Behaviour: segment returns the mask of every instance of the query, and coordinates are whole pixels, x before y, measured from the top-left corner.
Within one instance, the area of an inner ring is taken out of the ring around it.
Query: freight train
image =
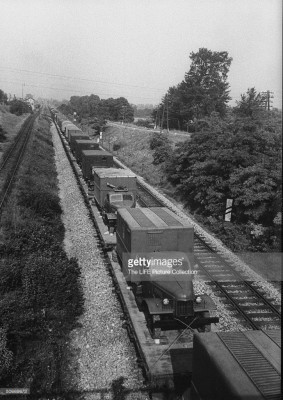
[[[77,161],[82,168],[82,174],[88,185],[88,196],[95,201],[101,212],[104,221],[108,228],[109,234],[116,235],[116,252],[121,265],[123,273],[135,296],[138,308],[144,312],[149,330],[153,338],[160,338],[163,331],[170,330],[183,329],[189,326],[196,328],[200,331],[209,331],[212,322],[218,322],[218,317],[210,317],[210,311],[216,307],[208,295],[196,296],[193,289],[194,264],[193,257],[193,227],[188,221],[182,219],[165,207],[143,208],[136,208],[137,187],[135,174],[128,170],[113,167],[113,155],[103,150],[90,150],[90,146],[99,146],[70,121],[62,121],[53,117],[58,123],[69,144],[71,152],[76,155]],[[183,260],[177,265],[168,265],[167,261],[172,259],[177,260]],[[136,265],[128,268],[129,258],[135,259]],[[141,269],[142,265],[136,263],[137,259],[146,263],[146,269]],[[158,264],[159,270],[154,267],[154,262]]]
[[[195,296],[193,288],[193,274],[176,275],[171,279],[157,278],[152,274],[139,275],[145,264],[149,263],[151,272],[155,268],[167,271],[174,268],[174,261],[182,257],[182,262],[178,272],[184,272],[193,269],[193,227],[186,221],[182,220],[167,208],[154,208],[144,209],[136,207],[137,191],[135,174],[128,170],[113,167],[113,157],[99,148],[99,144],[94,142],[69,121],[63,121],[58,118],[56,110],[51,110],[52,119],[58,124],[67,141],[88,186],[88,198],[93,199],[100,210],[99,213],[91,206],[100,235],[105,245],[115,246],[119,264],[112,258],[111,263],[115,286],[127,317],[126,326],[131,325],[130,338],[134,334],[135,342],[148,378],[158,388],[163,389],[182,377],[186,382],[185,388],[192,387],[182,392],[182,399],[194,399],[235,398],[242,400],[247,398],[247,394],[256,396],[250,398],[280,398],[280,363],[278,350],[275,344],[278,340],[278,332],[267,332],[273,342],[268,343],[263,333],[256,332],[238,333],[201,333],[194,335],[194,343],[169,343],[162,334],[165,330],[197,328],[199,332],[208,332],[212,322],[218,323],[218,318],[210,316],[210,310],[216,308],[208,295]],[[165,265],[155,265],[154,261],[165,259]],[[144,313],[145,318],[141,319],[139,311]],[[272,387],[268,380],[272,373]],[[267,361],[261,359],[263,351]],[[188,383],[192,372],[192,384]],[[250,342],[256,343],[251,350]],[[101,214],[106,224],[101,223]],[[150,332],[151,341],[145,328]],[[263,340],[263,346],[259,340]]]

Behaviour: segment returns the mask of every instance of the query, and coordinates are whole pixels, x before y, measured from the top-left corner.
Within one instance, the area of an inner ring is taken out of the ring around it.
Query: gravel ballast
[[[79,321],[80,327],[73,330],[70,339],[68,361],[62,375],[66,390],[89,391],[84,394],[84,399],[94,399],[101,398],[99,391],[106,391],[105,398],[115,398],[114,393],[123,387],[134,391],[127,395],[127,399],[149,399],[147,394],[138,390],[143,388],[143,377],[141,369],[137,366],[135,350],[127,335],[127,331],[122,328],[122,321],[119,317],[123,314],[117,298],[113,290],[112,280],[108,273],[105,258],[101,251],[95,230],[89,217],[88,212],[57,132],[52,123],[51,129],[55,153],[55,158],[59,184],[59,193],[63,212],[62,217],[65,228],[65,247],[68,257],[76,257],[81,270],[81,282],[85,298],[85,310]]]

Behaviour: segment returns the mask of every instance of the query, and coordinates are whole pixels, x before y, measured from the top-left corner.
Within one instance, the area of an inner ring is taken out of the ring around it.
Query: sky
[[[94,94],[104,99],[124,97],[132,104],[158,104],[169,88],[181,82],[190,68],[190,54],[204,47],[212,51],[226,51],[233,59],[228,76],[232,106],[250,88],[255,87],[257,92],[270,90],[273,94],[273,106],[282,109],[282,0],[59,0],[0,0],[1,25],[0,42],[0,87],[5,93],[18,96],[31,94],[35,97],[67,99],[74,95],[80,96]]]

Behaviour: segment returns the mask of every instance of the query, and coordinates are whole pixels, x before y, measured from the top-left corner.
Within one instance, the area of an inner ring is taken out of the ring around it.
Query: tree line
[[[9,105],[9,110],[12,114],[21,115],[25,113],[29,113],[32,112],[30,105],[23,100],[21,99],[16,99],[15,96],[12,100],[8,101],[8,96],[4,91],[0,89],[0,104]]]
[[[76,119],[80,122],[84,119],[89,119],[95,128],[99,131],[105,124],[107,120],[125,122],[132,122],[134,119],[134,109],[124,97],[117,98],[101,99],[96,95],[92,94],[89,96],[72,96],[68,102],[63,104],[58,107],[63,114],[68,115],[76,113]]]
[[[198,52],[190,54],[191,63],[189,71],[185,75],[184,80],[177,85],[169,88],[167,92],[163,97],[162,102],[153,110],[152,117],[156,125],[162,128],[166,128],[188,131],[192,132],[202,128],[203,125],[207,125],[204,120],[216,111],[223,119],[229,109],[228,103],[231,99],[230,94],[228,78],[229,69],[233,60],[226,51],[216,52],[201,47]],[[258,93],[248,93],[248,97],[252,100],[253,106],[257,105],[260,109],[266,107],[266,97]],[[249,112],[246,95],[242,95],[243,105],[247,107],[246,111]],[[257,96],[254,99],[253,95]]]
[[[226,110],[225,117],[221,117],[219,113],[213,112],[205,119],[206,123],[202,130],[191,134],[190,139],[184,142],[179,142],[174,147],[167,134],[162,133],[154,134],[155,141],[152,140],[154,152],[153,157],[155,164],[162,164],[166,178],[175,187],[175,192],[189,209],[211,225],[212,229],[224,232],[230,230],[233,234],[229,244],[237,237],[242,237],[241,243],[235,244],[234,250],[265,250],[280,249],[280,236],[282,193],[282,171],[281,166],[282,144],[282,113],[277,110],[266,111],[261,106],[259,97],[254,88],[249,90],[241,98],[237,106]],[[231,225],[224,222],[224,217],[227,199],[233,200]],[[244,243],[244,237],[249,237],[250,243]]]

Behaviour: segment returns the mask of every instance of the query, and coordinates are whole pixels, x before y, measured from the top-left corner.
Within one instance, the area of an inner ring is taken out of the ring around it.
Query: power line
[[[8,70],[12,71],[21,72],[25,72],[35,74],[48,76],[75,80],[79,81],[96,82],[94,83],[109,84],[119,86],[131,87],[138,88],[148,89],[158,91],[165,91],[163,90],[165,89],[148,87],[136,85],[131,85],[122,83],[118,83],[107,81],[109,82],[85,78],[80,78],[71,76],[55,74],[51,74],[43,72],[19,69],[4,67],[0,67],[0,69]]]
[[[35,87],[41,89],[46,89],[58,91],[65,91],[74,93],[82,93],[82,92],[91,94],[95,94],[101,96],[113,96],[113,93],[99,93],[92,91],[86,90],[88,91],[82,90],[84,89],[79,90],[75,89],[70,89],[50,87],[42,85],[37,85],[24,83],[25,87]],[[152,97],[136,97],[135,95],[135,98],[143,100],[154,100],[156,101],[157,100]],[[0,82],[11,84],[18,84],[22,85],[22,83],[20,82],[16,82],[0,80]],[[121,97],[121,95],[117,95],[120,97]]]

